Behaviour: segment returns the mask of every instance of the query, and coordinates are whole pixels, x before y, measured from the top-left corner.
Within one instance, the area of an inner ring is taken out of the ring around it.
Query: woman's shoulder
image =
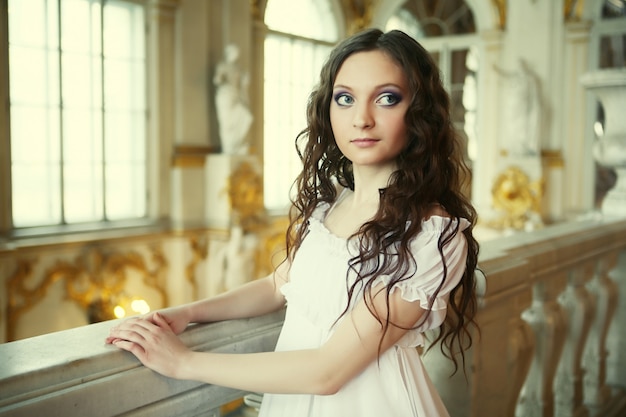
[[[468,228],[471,224],[467,219],[455,217],[449,214],[447,210],[440,204],[434,203],[422,221],[422,226],[421,230],[424,232],[435,232],[439,233],[446,230],[450,230],[452,225],[452,230],[457,229],[456,225],[458,222],[458,231],[462,231]]]
[[[426,215],[425,220],[427,220],[432,217],[435,216],[444,218],[448,218],[451,216],[450,215],[442,205],[438,203],[433,203],[429,208],[429,209]]]
[[[453,230],[457,229],[456,225],[458,224],[458,232],[462,231],[468,228],[471,224],[467,219],[463,218],[458,218],[446,216],[433,215],[423,220],[422,221],[422,232],[440,233],[446,231]]]

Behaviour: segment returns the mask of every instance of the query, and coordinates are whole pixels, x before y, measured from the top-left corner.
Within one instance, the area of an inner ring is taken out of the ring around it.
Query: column
[[[560,183],[564,189],[562,201],[565,217],[570,218],[591,211],[594,206],[594,185],[595,172],[591,149],[592,141],[586,133],[591,130],[585,128],[586,114],[584,105],[586,93],[579,80],[582,74],[587,71],[589,34],[591,24],[587,21],[575,21],[566,23],[565,30],[565,57],[564,72],[562,106],[560,123],[562,127],[563,149],[563,159],[568,162],[563,164],[562,171],[563,179]]]

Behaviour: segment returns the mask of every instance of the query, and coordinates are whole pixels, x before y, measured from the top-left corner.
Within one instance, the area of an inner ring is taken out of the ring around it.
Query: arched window
[[[475,132],[476,93],[477,51],[473,46],[477,44],[476,26],[472,12],[468,5],[462,0],[408,0],[387,21],[385,30],[399,29],[414,37],[427,49],[438,63],[442,76],[442,80],[451,98],[451,117],[458,132],[465,133],[468,144],[468,156],[471,160],[475,151],[473,148]]]
[[[308,96],[317,81],[321,67],[332,47],[339,37],[336,10],[332,9],[333,3],[329,0],[269,0],[265,11],[264,20],[268,28],[265,40],[264,97],[264,194],[266,208],[271,211],[283,211],[289,206],[289,189],[302,167],[294,146],[296,136],[306,125],[305,111]]]

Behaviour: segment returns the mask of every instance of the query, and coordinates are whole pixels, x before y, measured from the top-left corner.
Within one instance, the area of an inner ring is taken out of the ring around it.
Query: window
[[[626,67],[626,0],[605,0],[602,6],[601,15],[601,21],[597,22],[597,26],[594,28],[597,32],[600,44],[599,49],[600,52],[597,64],[598,68],[622,68]]]
[[[451,118],[458,131],[466,134],[468,158],[472,158],[475,151],[475,130],[476,94],[477,50],[474,46],[477,42],[475,35],[476,27],[471,10],[463,0],[415,0],[405,2],[387,22],[385,30],[399,29],[404,31],[419,41],[431,54],[438,63],[442,76],[442,80],[451,97]]]
[[[145,13],[142,4],[112,0],[8,0],[9,47],[12,223],[15,228],[51,225],[58,225],[140,218],[146,216],[146,98]]]
[[[306,104],[308,96],[317,81],[319,72],[333,45],[338,40],[338,32],[329,1],[289,0],[270,0],[266,9],[264,19],[269,29],[265,39],[264,122],[264,196],[266,208],[271,211],[283,211],[289,206],[289,189],[302,167],[294,146],[296,135],[306,127]]]
[[[591,69],[605,69],[626,68],[626,0],[604,0],[599,11],[599,16],[593,27],[593,40],[591,43]],[[593,129],[596,137],[600,138],[604,135],[605,115],[601,104],[597,101],[596,108],[596,114],[594,117]]]
[[[600,6],[599,16],[595,22],[592,30],[591,53],[591,62],[590,69],[608,70],[609,69],[626,68],[626,0],[604,0]],[[595,167],[595,205],[600,209],[603,200],[609,190],[615,187],[617,176],[615,168],[596,162]],[[589,117],[593,122],[593,131],[596,141],[603,139],[606,122],[604,108],[600,102],[594,98],[595,115]]]

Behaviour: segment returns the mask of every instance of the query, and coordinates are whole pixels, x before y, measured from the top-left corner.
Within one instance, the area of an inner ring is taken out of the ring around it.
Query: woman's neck
[[[388,186],[390,177],[395,170],[395,165],[393,166],[377,167],[363,166],[353,167],[354,181],[354,194],[352,200],[353,205],[366,204],[379,203],[380,191]]]

